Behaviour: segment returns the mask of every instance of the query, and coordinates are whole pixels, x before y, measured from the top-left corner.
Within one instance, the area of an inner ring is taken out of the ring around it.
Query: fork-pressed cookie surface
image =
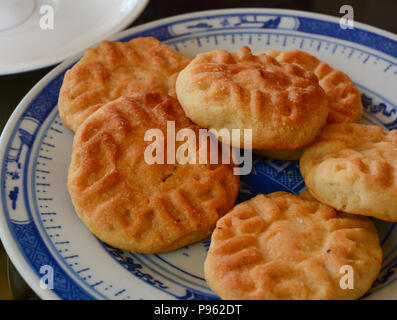
[[[277,192],[266,195],[261,194],[236,206],[219,220],[212,236],[210,248],[205,263],[205,277],[212,290],[224,299],[357,299],[368,290],[380,270],[382,254],[377,231],[371,220],[365,217],[341,213],[315,200],[307,192],[299,196],[284,192]],[[339,271],[346,265],[353,267],[353,289],[341,289],[340,280],[344,274]]]
[[[343,124],[330,124],[325,127],[313,145],[305,149],[300,161],[300,169],[306,185],[312,194],[320,201],[345,212],[370,216],[389,221],[397,222],[397,129],[386,133],[380,126],[349,123]]]
[[[60,92],[58,104],[61,118],[65,125],[73,131],[77,130],[78,126],[91,114],[104,104],[121,96],[128,96],[139,93],[159,92],[161,94],[168,94],[175,97],[175,82],[178,74],[191,60],[151,37],[134,38],[128,42],[122,42],[104,41],[95,48],[88,49],[80,60],[71,69],[66,72]]]
[[[144,136],[148,129],[159,129],[164,133],[165,145],[167,145],[167,121],[175,121],[175,130],[189,128],[197,132],[198,128],[186,118],[178,102],[173,97],[156,94],[142,94],[131,97],[122,97],[107,104],[93,114],[79,127],[74,139],[72,157],[68,177],[68,189],[77,214],[88,228],[103,241],[115,247],[133,252],[154,253],[173,250],[208,237],[212,232],[217,220],[233,206],[237,196],[239,185],[239,177],[233,174],[232,165],[198,164],[148,164],[144,156],[145,150],[152,141],[144,141]],[[183,142],[176,142],[176,150]]]
[[[292,150],[308,144],[313,140],[321,127],[325,124],[328,113],[328,100],[315,75],[311,72],[307,71],[296,65],[281,65],[273,58],[265,54],[254,56],[248,47],[243,47],[234,53],[223,50],[217,50],[200,54],[179,74],[176,83],[176,90],[178,98],[188,117],[199,126],[218,130],[225,129],[229,130],[236,129],[252,129],[252,148],[267,150]],[[241,137],[240,146],[245,143]]]
[[[359,91],[352,81],[345,73],[340,70],[335,69],[331,67],[326,63],[320,60],[306,52],[299,50],[295,50],[283,52],[274,50],[270,50],[265,52],[275,58],[281,63],[293,63],[299,65],[303,68],[312,72],[318,77],[320,86],[323,88],[328,97],[329,103],[329,113],[327,121],[329,123],[335,123],[354,122],[359,120],[363,112],[363,108]]]

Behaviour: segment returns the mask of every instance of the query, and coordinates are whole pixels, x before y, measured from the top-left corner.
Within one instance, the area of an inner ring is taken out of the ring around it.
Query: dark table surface
[[[340,17],[339,9],[343,5],[348,4],[352,6],[354,10],[354,20],[360,22],[368,24],[397,34],[397,22],[396,18],[397,6],[397,0],[348,0],[342,1],[336,0],[332,1],[318,0],[248,0],[244,1],[238,0],[151,0],[146,8],[137,20],[128,27],[130,27],[174,15],[204,10],[246,7],[279,8],[300,10],[321,13]],[[0,131],[2,131],[5,124],[19,102],[36,83],[56,66],[52,66],[42,69],[23,73],[4,76],[0,76],[0,96],[1,100],[0,115]],[[36,297],[24,284],[11,264],[9,266],[9,281],[11,285],[11,297],[15,299],[30,299]],[[4,50],[0,45],[0,50]]]

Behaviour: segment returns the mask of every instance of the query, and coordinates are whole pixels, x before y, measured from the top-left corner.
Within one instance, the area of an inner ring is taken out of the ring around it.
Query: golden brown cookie
[[[366,217],[337,212],[332,208],[322,204],[312,198],[309,194],[295,195],[284,192],[277,192],[266,195],[259,195],[236,206],[219,220],[213,233],[210,247],[205,263],[205,277],[211,289],[223,299],[253,299],[257,300],[290,299],[302,300],[317,299],[357,299],[367,291],[376,278],[381,266],[382,252],[377,231],[371,220]],[[351,266],[350,275],[342,266]],[[346,288],[345,285],[353,285],[352,289]]]
[[[293,64],[280,64],[273,58],[265,54],[253,55],[248,47],[244,47],[233,53],[223,50],[217,50],[197,55],[192,61],[179,75],[176,82],[176,90],[178,98],[186,114],[190,119],[201,127],[219,130],[252,129],[252,148],[266,150],[293,150],[309,144],[315,137],[320,129],[326,122],[328,114],[328,100],[316,77],[313,73]],[[240,146],[244,145],[243,134],[241,134]]]
[[[162,94],[168,94],[175,97],[175,82],[178,74],[191,60],[176,52],[152,37],[134,38],[128,42],[119,42],[105,41],[96,47],[88,49],[81,60],[66,72],[60,92],[58,104],[61,118],[65,125],[73,131],[77,130],[78,126],[91,114],[104,104],[121,96],[128,96],[138,93],[158,92]]]
[[[313,145],[305,149],[300,161],[300,169],[307,187],[316,199],[337,209],[345,212],[370,216],[389,221],[397,221],[397,129],[387,133],[377,126],[351,123],[344,124],[330,124],[325,127],[316,141]]]
[[[308,53],[300,50],[295,50],[284,52],[274,50],[270,50],[265,52],[275,58],[279,63],[293,63],[298,65],[305,69],[313,72],[319,78],[319,83],[324,90],[328,97],[330,110],[329,109],[328,123],[334,123],[355,122],[359,120],[362,114],[363,110],[360,93],[349,77],[344,73],[331,67],[326,63],[321,61]]]
[[[133,252],[148,253],[155,253],[173,250],[208,237],[215,226],[216,221],[232,207],[237,197],[239,186],[239,177],[233,174],[233,165],[201,164],[172,164],[164,158],[165,164],[149,164],[144,152],[154,141],[145,141],[145,135],[149,129],[162,130],[166,147],[172,142],[167,140],[167,122],[175,120],[175,130],[190,129],[197,133],[198,128],[187,119],[177,100],[171,97],[157,94],[141,94],[130,97],[122,97],[105,105],[86,119],[76,132],[73,144],[72,158],[68,175],[68,189],[76,212],[88,229],[103,241],[115,247]],[[173,155],[177,151],[183,142],[177,142]],[[167,158],[167,148],[163,151]]]

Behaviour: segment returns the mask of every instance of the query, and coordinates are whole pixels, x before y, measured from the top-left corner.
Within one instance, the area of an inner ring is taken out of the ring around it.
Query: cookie
[[[219,220],[213,233],[211,243],[205,263],[205,278],[211,289],[223,299],[281,300],[340,299],[356,299],[362,296],[370,287],[380,270],[382,259],[382,252],[377,231],[371,220],[366,217],[342,213],[313,199],[309,194],[295,195],[285,192],[277,192],[266,195],[261,194],[236,206]],[[349,278],[344,267],[350,271]]]
[[[316,141],[312,146],[306,148],[300,160],[300,169],[307,187],[316,199],[337,209],[345,212],[375,217],[384,220],[397,222],[397,129],[386,133],[379,126],[350,123],[344,124],[330,124],[325,127]]]
[[[178,73],[188,64],[190,60],[153,38],[149,37],[131,39],[129,42],[120,42],[104,41],[95,48],[89,48],[79,62],[66,72],[60,92],[58,104],[61,118],[65,125],[73,131],[77,130],[78,126],[91,114],[106,103],[121,96],[128,96],[138,93],[158,92],[162,94],[168,94],[175,97],[175,83]]]
[[[76,212],[88,229],[104,242],[114,247],[129,251],[143,253],[156,253],[174,250],[184,246],[207,238],[214,229],[216,221],[234,205],[239,190],[239,177],[233,174],[233,165],[181,163],[165,160],[163,164],[148,161],[146,152],[153,153],[149,146],[155,141],[144,137],[150,128],[163,132],[165,148],[164,153],[168,157],[168,146],[172,141],[167,138],[167,123],[174,121],[176,133],[183,129],[190,129],[197,135],[198,129],[185,115],[176,99],[158,94],[141,94],[130,97],[121,97],[105,105],[86,119],[77,130],[73,141],[72,158],[68,173],[68,189]],[[174,150],[169,153],[175,156],[183,142],[177,142]]]
[[[234,53],[223,50],[217,50],[197,55],[187,67],[179,73],[176,83],[177,96],[187,116],[198,125],[204,128],[214,129],[218,132],[223,129],[231,131],[235,129],[241,130],[252,129],[252,148],[264,150],[293,150],[311,143],[321,128],[326,122],[328,114],[328,99],[323,89],[319,86],[317,78],[313,73],[293,64],[280,64],[273,58],[265,54],[253,55],[248,47],[243,47]],[[241,133],[239,141],[231,143],[234,147],[250,147],[245,144]]]
[[[328,97],[329,105],[329,113],[327,121],[329,123],[336,123],[355,122],[359,120],[363,112],[363,108],[360,93],[350,78],[342,71],[332,68],[326,63],[320,60],[306,52],[299,50],[295,50],[284,52],[270,50],[264,53],[271,55],[280,63],[291,63],[296,64],[307,70],[311,71],[318,77],[320,86],[323,88]]]

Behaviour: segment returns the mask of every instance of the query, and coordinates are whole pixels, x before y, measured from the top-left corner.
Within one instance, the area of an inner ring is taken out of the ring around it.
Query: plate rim
[[[153,21],[130,28],[107,37],[105,38],[110,40],[121,39],[125,37],[141,31],[172,22],[179,21],[183,19],[189,20],[189,18],[204,18],[203,15],[218,15],[238,13],[247,13],[288,14],[292,16],[299,16],[306,17],[333,22],[338,22],[340,17],[317,13],[297,10],[270,8],[234,8],[230,9],[207,10],[181,14]],[[52,300],[61,298],[51,290],[42,290],[39,285],[40,276],[33,270],[21,251],[19,250],[17,242],[8,227],[8,223],[4,213],[0,218],[0,237],[7,254],[22,277],[34,292],[42,299],[47,299]],[[9,139],[15,126],[26,108],[31,102],[44,88],[48,84],[69,66],[82,56],[87,47],[64,61],[46,74],[42,79],[35,84],[18,104],[7,121],[0,138],[0,154],[4,154],[7,148]],[[385,30],[355,21],[355,25],[363,30],[376,33],[391,39],[397,42],[397,35]],[[100,41],[90,46],[91,47],[97,45]],[[389,54],[381,52],[386,55]]]
[[[190,18],[194,17],[201,18],[206,18],[202,16],[206,14],[212,15],[216,13],[220,15],[224,14],[241,12],[254,13],[270,13],[279,14],[281,13],[287,15],[296,16],[300,15],[304,17],[322,18],[331,22],[339,22],[341,17],[320,13],[314,12],[291,9],[250,7],[244,7],[240,8],[230,8],[209,10],[197,11],[175,15],[168,17],[159,19],[141,24],[119,32],[111,36],[109,39],[113,39],[118,36],[122,37],[125,35],[129,34],[132,29],[135,30],[143,29],[150,26],[150,25],[161,24],[184,18]],[[392,40],[397,41],[397,34],[371,25],[354,20],[355,27],[353,28],[359,27],[365,30],[380,34],[392,39]]]
[[[69,52],[57,54],[55,58],[50,59],[30,61],[26,63],[15,65],[15,64],[10,68],[0,69],[0,76],[4,76],[33,71],[52,66],[67,61],[71,57],[81,52],[83,50],[79,49],[77,50],[73,50]],[[93,43],[97,43],[103,40],[107,39],[116,33],[116,34],[122,30],[138,18],[147,6],[150,0],[135,0],[136,2],[135,6],[131,9],[129,13],[124,16],[117,24],[110,28],[103,34],[99,37],[96,37],[87,42],[92,44]],[[87,47],[87,44],[84,45]]]

